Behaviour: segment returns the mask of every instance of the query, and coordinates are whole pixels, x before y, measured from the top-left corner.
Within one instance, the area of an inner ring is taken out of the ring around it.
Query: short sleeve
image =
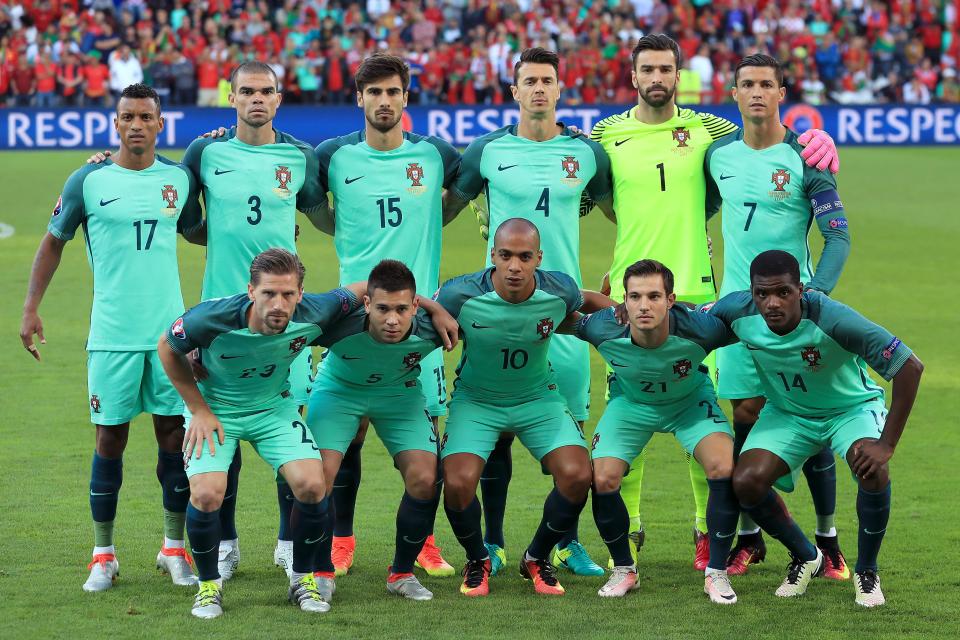
[[[413,334],[423,340],[433,344],[438,347],[443,347],[443,341],[436,330],[432,322],[431,317],[422,307],[417,312],[415,320],[415,325]]]
[[[713,140],[715,141],[731,133],[736,132],[739,128],[736,124],[722,117],[707,113],[697,113],[705,128]]]
[[[450,188],[461,200],[470,201],[477,197],[483,189],[485,181],[481,172],[481,163],[483,151],[488,141],[483,137],[475,140],[468,146],[461,159],[456,178]]]
[[[205,301],[190,309],[173,321],[165,333],[166,342],[175,352],[185,355],[196,349],[207,349],[217,336],[240,328],[241,323],[248,300],[245,294]]]
[[[578,310],[583,306],[584,300],[582,293],[578,285],[574,279],[565,273],[554,271],[540,271],[540,288],[544,291],[560,298],[565,301],[567,314],[571,313]]]
[[[728,294],[717,301],[696,306],[696,311],[707,313],[723,321],[727,328],[731,328],[736,320],[751,314],[754,309],[752,298],[750,291],[738,291]]]
[[[720,318],[714,315],[693,311],[676,304],[670,311],[674,324],[674,333],[679,337],[699,345],[707,353],[724,346],[738,342],[738,339],[730,327]]]
[[[436,148],[441,158],[444,174],[443,187],[447,189],[451,188],[454,184],[457,178],[461,163],[461,155],[451,144],[441,139],[432,136],[425,139]]]
[[[342,340],[363,331],[366,317],[366,313],[362,307],[358,307],[345,316],[338,320],[328,323],[321,336],[313,342],[311,346],[331,347]]]
[[[615,310],[611,307],[592,314],[581,316],[574,326],[574,335],[596,347],[609,340],[625,336],[630,328],[619,325],[615,318]]]
[[[315,150],[305,144],[297,143],[297,147],[303,154],[305,158],[305,176],[303,185],[297,195],[297,209],[301,211],[309,211],[326,201],[327,193],[325,183],[321,183],[318,156]]]
[[[329,176],[329,172],[332,156],[340,146],[336,137],[325,141],[318,145],[315,150],[315,155],[317,163],[318,188],[325,194],[330,191]]]
[[[593,202],[600,202],[611,197],[613,188],[610,160],[607,154],[599,143],[589,140],[587,143],[594,155],[596,167],[596,171],[593,177],[588,183],[585,190],[589,195]]]
[[[191,170],[181,163],[180,167],[187,176],[189,187],[188,195],[177,222],[177,231],[181,234],[200,225],[203,220],[199,197],[200,192],[199,182]]]
[[[85,206],[83,194],[83,181],[90,172],[86,167],[73,173],[67,180],[55,206],[47,230],[54,236],[61,240],[66,241],[72,240],[78,228],[85,218]]]
[[[710,166],[711,154],[709,149],[705,156],[703,168],[706,186],[705,211],[707,219],[708,219],[720,212],[722,205],[722,196],[717,183],[712,176]]]
[[[860,357],[875,371],[887,380],[891,380],[899,371],[912,354],[912,350],[897,337],[881,326],[872,322],[851,308],[818,293],[808,293],[804,295],[819,298],[820,313],[817,323],[822,330],[846,350]]]
[[[305,294],[294,315],[294,321],[315,324],[324,332],[331,328],[333,324],[345,318],[352,312],[360,307],[360,301],[351,291],[345,288],[339,288],[323,294]]]
[[[201,162],[203,150],[212,143],[212,139],[208,138],[199,138],[192,141],[187,148],[181,161],[193,175],[198,182],[202,179],[201,168]]]

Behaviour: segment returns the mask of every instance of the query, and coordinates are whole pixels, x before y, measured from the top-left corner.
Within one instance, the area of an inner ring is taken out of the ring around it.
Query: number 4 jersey
[[[48,231],[60,240],[72,240],[78,228],[82,226],[86,242],[87,257],[92,270],[94,291],[87,351],[154,351],[166,325],[184,311],[177,259],[177,233],[197,225],[202,221],[196,184],[187,168],[157,155],[153,165],[140,171],[126,169],[109,160],[99,164],[90,164],[74,172],[67,181],[48,226]]]

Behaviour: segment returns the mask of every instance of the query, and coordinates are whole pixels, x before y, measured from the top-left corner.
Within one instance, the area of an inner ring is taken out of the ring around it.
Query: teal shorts
[[[308,406],[308,424],[316,444],[322,449],[334,450],[344,453],[356,435],[361,417],[367,416],[392,457],[404,451],[421,450],[436,454],[438,450],[438,434],[432,420],[425,410],[423,393],[417,383],[411,386],[373,392],[369,389],[352,389],[321,376],[316,382]]]
[[[285,463],[304,459],[321,460],[319,451],[298,411],[298,406],[291,400],[275,408],[251,413],[218,416],[224,431],[224,445],[215,444],[214,456],[204,444],[200,459],[196,459],[196,451],[186,463],[186,471],[188,478],[201,473],[220,472],[226,473],[233,459],[240,440],[247,440],[262,458],[273,467],[276,474]],[[186,426],[189,430],[191,417],[186,411]]]
[[[780,410],[768,402],[761,411],[759,418],[747,437],[741,454],[752,449],[763,449],[776,455],[786,463],[792,473],[777,480],[775,487],[788,492],[794,490],[795,482],[806,460],[828,445],[838,457],[845,458],[852,445],[860,439],[878,439],[882,432],[887,412],[882,400],[874,400],[859,405],[839,415],[829,417],[799,416]]]
[[[557,334],[552,337],[548,355],[551,367],[554,371],[559,392],[566,402],[567,407],[572,416],[579,421],[585,421],[589,418],[590,398],[590,362],[589,345],[575,336],[562,334]]]
[[[713,386],[706,374],[700,373],[701,382],[692,395],[678,402],[660,405],[634,403],[620,395],[610,400],[594,432],[591,449],[591,458],[615,457],[629,464],[633,463],[655,433],[672,433],[685,450],[692,454],[700,440],[713,433],[724,433],[732,436],[732,431],[726,418],[718,406]]]
[[[426,405],[426,410],[431,417],[439,417],[447,414],[447,392],[443,360],[443,349],[438,349],[423,357],[420,362],[421,372],[419,379],[422,392]]]
[[[313,359],[311,347],[306,347],[300,354],[291,364],[288,379],[290,386],[289,390],[292,398],[298,406],[305,406],[308,402],[311,389],[314,381]]]
[[[755,363],[747,348],[741,341],[721,348],[716,351],[718,390],[719,397],[725,399],[744,399],[763,396],[764,392]]]
[[[88,381],[90,420],[94,424],[108,426],[124,424],[143,412],[165,416],[182,416],[184,406],[181,398],[164,371],[156,351],[88,351]]]
[[[459,394],[455,392],[450,405],[450,410],[441,444],[441,458],[458,453],[472,453],[486,460],[493,449],[500,435],[505,432],[514,433],[537,460],[541,460],[547,453],[564,446],[586,446],[583,434],[577,422],[570,413],[562,396],[554,389],[537,398],[512,406],[501,406],[487,403],[463,393]]]

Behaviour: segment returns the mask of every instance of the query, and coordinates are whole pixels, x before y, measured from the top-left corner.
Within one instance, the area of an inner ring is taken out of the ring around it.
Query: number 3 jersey
[[[202,222],[196,183],[187,168],[157,155],[153,165],[140,171],[126,169],[109,160],[99,164],[90,164],[74,172],[67,180],[48,226],[48,232],[64,242],[73,239],[78,228],[82,226],[86,242],[86,252],[93,274],[93,301],[87,347],[89,351],[153,351],[168,322],[184,311],[177,259],[177,234]]]
[[[884,328],[868,320],[851,308],[819,292],[811,291],[803,293],[801,298],[802,316],[799,325],[789,334],[781,336],[770,330],[747,290],[726,295],[710,308],[708,313],[719,318],[734,331],[754,359],[766,399],[779,409],[799,416],[827,416],[839,414],[867,401],[884,398],[884,390],[869,377],[867,364],[887,380],[893,379],[912,353],[911,349]]]
[[[285,330],[279,334],[269,335],[251,332],[248,325],[248,312],[253,302],[244,294],[208,300],[193,307],[174,322],[166,331],[166,341],[173,350],[184,355],[196,349],[201,349],[201,361],[209,376],[197,383],[201,392],[214,414],[260,411],[273,408],[286,401],[290,365],[306,347],[314,345],[335,324],[360,306],[358,299],[347,289],[338,289],[324,294],[304,294]]]
[[[237,139],[235,128],[231,128],[226,136],[218,138],[200,138],[191,143],[182,160],[201,183],[207,220],[207,256],[201,296],[202,300],[233,295],[246,291],[250,264],[256,255],[269,248],[281,248],[296,253],[295,238],[296,211],[315,208],[326,196],[319,186],[316,157],[311,146],[277,130],[275,144],[249,145]]]
[[[441,254],[442,193],[455,179],[461,156],[450,144],[438,138],[420,136],[405,131],[402,145],[391,151],[378,151],[366,143],[365,130],[325,141],[316,148],[321,190],[333,192],[336,226],[334,241],[340,267],[340,284],[366,280],[372,268],[383,259],[398,259],[413,271],[419,295],[431,296],[438,286]]]
[[[575,326],[575,335],[595,346],[613,372],[608,379],[611,399],[622,394],[629,401],[641,404],[660,405],[681,401],[697,391],[705,373],[700,367],[705,357],[713,350],[736,341],[722,320],[678,305],[669,310],[669,335],[665,343],[655,348],[643,348],[632,341],[630,326],[618,324],[613,307],[581,318]]]
[[[522,302],[512,303],[505,300],[495,291],[492,279],[493,268],[447,280],[434,297],[458,321],[463,341],[463,349],[455,383],[455,394],[464,391],[474,399],[492,404],[511,405],[529,401],[545,393],[554,383],[554,376],[548,360],[548,350],[551,336],[568,314],[580,308],[584,302],[581,291],[572,277],[560,272],[536,270],[535,274],[536,286],[532,295]]]

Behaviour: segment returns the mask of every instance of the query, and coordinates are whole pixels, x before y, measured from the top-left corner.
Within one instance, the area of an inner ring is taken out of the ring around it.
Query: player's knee
[[[871,492],[878,492],[884,490],[890,482],[889,471],[888,464],[883,464],[869,479],[859,478],[858,483],[863,490]]]
[[[561,494],[572,500],[580,500],[586,496],[592,484],[593,477],[589,465],[575,464],[570,463],[562,466],[555,478],[557,487]]]
[[[740,465],[735,468],[733,474],[733,483],[734,491],[741,504],[753,505],[759,502],[763,497],[769,488],[763,476],[757,469]]]
[[[476,488],[479,482],[479,477],[472,477],[471,474],[460,471],[445,471],[444,476],[444,490],[445,502],[451,507],[458,510],[464,509],[472,501],[476,494]]]
[[[595,472],[593,480],[594,491],[598,493],[609,493],[619,491],[622,481],[622,474],[604,470],[599,472]]]
[[[732,458],[728,458],[718,457],[718,458],[705,461],[702,465],[707,478],[711,480],[730,478],[733,474],[734,467]]]
[[[326,486],[321,474],[310,474],[305,477],[297,478],[294,482],[290,482],[291,490],[298,501],[305,503],[316,503],[321,501],[326,495]]]
[[[760,411],[764,404],[764,398],[751,398],[736,403],[733,407],[733,418],[736,423],[752,425],[758,421]]]
[[[127,442],[128,432],[128,428],[120,427],[112,428],[98,426],[96,434],[96,450],[98,455],[105,458],[119,458],[123,455]]]
[[[434,493],[436,482],[436,476],[435,471],[431,468],[424,468],[422,469],[412,469],[408,470],[405,478],[405,488],[407,493],[414,498],[420,500],[429,500],[434,497]]]
[[[223,491],[209,484],[204,483],[192,482],[190,490],[190,501],[194,507],[203,512],[211,512],[220,508],[224,497]]]

